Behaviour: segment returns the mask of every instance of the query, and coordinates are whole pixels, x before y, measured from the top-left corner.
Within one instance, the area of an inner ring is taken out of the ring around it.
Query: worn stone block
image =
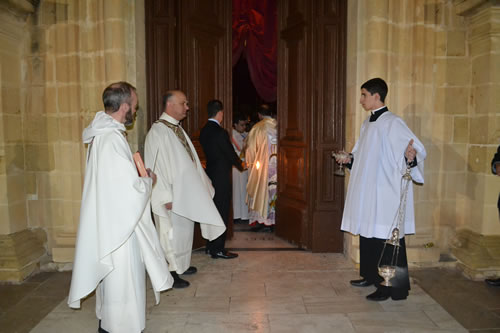
[[[468,161],[468,170],[475,173],[487,173],[489,170],[491,158],[487,155],[487,147],[471,145],[469,148]]]
[[[29,171],[49,171],[54,170],[55,166],[54,159],[54,148],[53,144],[26,144],[26,169]]]
[[[48,227],[47,218],[47,212],[48,200],[28,200],[27,203],[28,209],[28,213],[29,225],[32,227]]]
[[[57,107],[57,88],[53,87],[46,87],[45,90],[45,112],[49,114],[54,114],[58,112]],[[39,106],[42,107],[44,106]]]
[[[1,93],[2,113],[7,114],[21,114],[21,108],[20,89],[17,87],[7,86],[5,85],[1,87]]]
[[[56,58],[56,78],[59,83],[79,83],[79,71],[80,73],[79,64],[79,57],[76,55],[71,55],[67,56],[61,56]]]
[[[491,53],[492,49],[492,41],[488,39],[474,39],[476,40],[472,40],[469,44],[470,56],[473,58],[480,56],[487,55]]]
[[[107,55],[105,59],[105,68],[106,78],[110,81],[118,81],[123,80],[127,72],[126,59],[125,55],[121,52],[114,52]]]
[[[9,221],[11,228],[11,232],[16,232],[20,231],[24,229],[28,226],[27,221],[26,204],[24,200],[13,203],[9,203]],[[9,187],[9,192],[11,190]]]
[[[451,171],[462,172],[466,170],[467,164],[467,146],[464,144],[449,144],[443,146],[443,160],[442,171]]]
[[[20,115],[12,115],[6,114],[3,116],[4,136],[4,143],[21,143],[23,138],[22,123]]]
[[[460,116],[461,117],[454,117],[453,120],[453,143],[468,143],[469,137],[469,118]]]
[[[491,68],[492,70],[491,62],[492,58],[489,54],[485,54],[487,55],[478,56],[473,59],[471,63],[472,73],[472,84],[482,84],[491,82],[494,78],[491,74]]]
[[[482,114],[493,113],[499,108],[497,102],[500,101],[498,92],[500,85],[493,84],[491,85],[482,85],[476,86],[472,88],[473,96],[473,105],[472,109],[473,113],[478,114]]]
[[[365,32],[366,36],[365,41],[367,50],[377,50],[387,52],[385,49],[388,41],[388,31],[389,27],[388,22],[370,21],[365,26]]]
[[[43,232],[25,229],[19,232],[6,235],[0,235],[0,281],[6,281],[19,282],[29,276],[32,272],[38,268],[38,264],[42,258],[46,253],[44,246],[44,238],[40,238]]]
[[[46,125],[47,118],[42,115],[34,115],[29,117],[26,117],[25,121],[24,132],[25,141],[31,143],[47,143],[47,123]]]
[[[470,90],[468,87],[445,87],[441,88],[436,88],[436,112],[443,112],[452,115],[464,115],[468,114],[468,106]]]
[[[486,115],[484,116],[479,116],[470,118],[471,125],[470,132],[470,143],[475,144],[498,144],[498,134],[500,123],[500,117],[493,115]]]
[[[7,195],[9,203],[18,202],[22,202],[26,199],[25,182],[25,178],[23,173],[17,173],[19,174],[8,175],[6,180],[7,182]]]
[[[126,45],[125,26],[124,22],[120,20],[121,21],[104,21],[104,40],[106,48],[116,49],[120,49],[125,47]]]
[[[465,56],[466,48],[466,44],[465,31],[448,31],[447,34],[447,56]]]
[[[465,58],[448,58],[447,61],[447,70],[446,83],[450,85],[457,86],[469,85],[471,78],[470,71],[466,69],[470,67],[470,63],[469,59]]]
[[[445,175],[446,181],[444,191],[444,199],[455,200],[460,196],[464,195],[466,191],[466,184],[464,180],[466,175],[465,171],[462,173],[449,173]],[[463,168],[465,169],[465,162]]]
[[[4,154],[3,158],[4,162],[4,168],[1,169],[9,173],[24,169],[24,146],[20,144],[12,145],[3,147]]]

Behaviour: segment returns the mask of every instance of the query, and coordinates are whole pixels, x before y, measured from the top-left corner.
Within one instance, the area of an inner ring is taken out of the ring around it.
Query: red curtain
[[[244,52],[249,68],[250,75],[257,92],[264,101],[269,102],[274,102],[277,98],[277,11],[276,0],[232,0],[232,51],[233,55],[232,62],[234,67]]]

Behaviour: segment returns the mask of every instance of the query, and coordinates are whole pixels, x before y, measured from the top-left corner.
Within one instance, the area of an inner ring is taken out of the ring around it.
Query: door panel
[[[346,1],[338,0],[320,0],[316,1],[282,0],[278,4],[280,38],[279,47],[278,121],[279,125],[279,154],[277,220],[277,234],[303,247],[319,252],[343,252],[343,237],[340,227],[343,206],[344,178],[333,177],[334,162],[331,157],[331,151],[341,149],[344,141],[345,55],[345,35]]]
[[[190,137],[203,163],[204,155],[199,140],[199,132],[207,120],[206,105],[210,99],[220,99],[225,105],[225,118],[223,124],[226,129],[231,129],[232,120],[231,75],[232,68],[231,57],[231,2],[223,0],[206,1],[202,0],[146,0],[147,50],[148,88],[150,109],[148,113],[149,124],[155,121],[161,113],[161,96],[167,89],[179,89],[185,92],[190,104],[190,110],[186,119],[182,121],[182,126]],[[197,226],[195,233],[194,247],[201,247],[205,243]],[[228,238],[232,237],[232,229],[228,229]]]

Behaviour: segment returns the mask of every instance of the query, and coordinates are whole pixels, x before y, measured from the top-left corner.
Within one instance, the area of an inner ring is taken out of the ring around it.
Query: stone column
[[[44,246],[46,236],[43,231],[29,228],[26,210],[26,187],[28,186],[25,173],[25,148],[23,142],[23,115],[25,111],[24,99],[26,95],[25,72],[23,57],[29,38],[29,25],[27,21],[34,11],[32,4],[24,0],[12,0],[0,3],[0,152],[0,281],[21,281],[38,268],[41,257],[47,252]]]
[[[456,238],[453,244],[453,253],[460,262],[459,266],[466,275],[474,279],[481,279],[488,276],[500,276],[500,221],[497,206],[500,184],[500,178],[492,174],[490,164],[499,144],[500,130],[500,8],[499,2],[484,0],[454,0],[454,6],[457,14],[465,18],[467,26],[467,40],[471,62],[471,88],[470,92],[471,100],[468,112],[462,122],[465,129],[461,135],[463,139],[467,144],[467,174],[463,181],[466,188],[466,196],[460,203],[464,218],[458,229]]]

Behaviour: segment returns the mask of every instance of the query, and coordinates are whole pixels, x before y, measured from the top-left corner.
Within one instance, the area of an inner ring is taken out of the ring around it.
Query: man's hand
[[[172,208],[172,202],[168,202],[170,203],[166,203],[165,206],[167,210],[171,210]]]
[[[416,154],[416,150],[413,147],[414,140],[412,139],[411,139],[407,147],[405,152],[405,156],[407,160],[408,163],[412,163],[415,158]]]
[[[153,182],[153,187],[156,184],[157,178],[156,174],[149,168],[146,169],[146,170],[149,177],[152,178]]]

